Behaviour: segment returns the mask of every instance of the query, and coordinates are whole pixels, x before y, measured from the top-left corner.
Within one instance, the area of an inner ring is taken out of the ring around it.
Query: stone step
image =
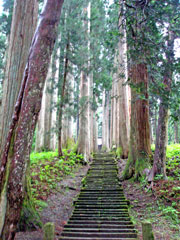
[[[135,233],[111,233],[113,232],[109,233],[102,233],[96,232],[96,233],[80,232],[69,232],[63,231],[62,234],[62,236],[75,237],[82,237],[86,238],[89,237],[93,238],[91,237],[97,238],[99,237],[109,239],[120,238],[124,239],[122,238],[136,238],[137,236],[137,234]]]
[[[81,230],[83,227],[83,231],[86,227],[86,229],[89,228],[87,229],[95,228],[102,229],[100,228],[105,229],[103,228],[110,229],[134,229],[134,226],[132,225],[126,225],[110,224],[100,224],[102,225],[98,224],[100,225],[96,224],[89,224],[83,223],[85,224],[72,223],[74,224],[68,224],[64,227],[67,228],[79,228],[80,226]]]
[[[65,227],[63,231],[66,232],[82,232],[82,231],[87,233],[91,232],[92,233],[111,233],[112,231],[112,229],[104,228],[86,228],[82,229],[81,227],[77,228],[69,228]],[[131,229],[121,228],[123,229],[116,228],[118,229],[113,229],[113,233],[136,233],[136,230],[135,229]]]
[[[129,201],[127,201],[123,193],[123,189],[117,175],[118,174],[117,163],[112,155],[107,156],[106,154],[97,154],[94,158],[86,177],[83,181],[83,186],[77,200],[74,202],[75,208],[71,217],[68,222],[65,226],[60,239],[69,240],[108,240],[124,240],[132,240],[137,238],[137,234],[129,215],[128,208]]]
[[[104,199],[104,200],[108,200],[109,196],[107,195],[103,195],[99,196],[97,195],[93,195],[93,197],[92,198],[88,198],[88,195],[83,195],[85,194],[79,196],[80,200],[83,199],[88,201],[88,200],[92,199],[93,201],[93,199],[97,200],[95,199],[99,200]],[[111,201],[112,199],[112,201],[117,199],[120,200],[126,200],[128,203],[129,205],[129,201],[123,198],[125,197],[122,195],[111,195],[110,197],[112,198],[108,201]],[[76,201],[79,199],[75,200]]]
[[[106,240],[109,238],[96,237],[97,238],[87,237],[84,239],[84,237],[75,237],[63,236],[58,239],[60,240]],[[137,238],[125,238],[119,237],[121,238],[112,238],[114,240],[124,240],[122,239],[129,240],[137,240]],[[110,237],[109,240],[111,240],[111,239]]]
[[[87,219],[86,221],[77,219],[69,219],[68,224],[81,224],[79,225],[88,224],[92,225],[94,224],[98,224],[99,226],[104,225],[119,225],[121,226],[126,225],[130,225],[134,226],[133,225],[132,221],[121,221],[120,223],[120,221],[116,219],[117,220],[110,219],[112,220],[105,220],[101,219],[97,220],[98,219],[94,220],[93,219],[89,220]]]
[[[104,193],[100,194],[94,194],[96,193],[92,194],[92,198],[96,197],[97,198],[103,198],[104,197],[109,198],[107,197],[111,198],[109,197],[113,198],[124,197],[123,193],[113,194],[105,194],[107,193],[103,194]],[[82,198],[86,197],[89,197],[90,195],[86,193],[82,193],[78,196],[81,198],[84,197]]]
[[[74,213],[73,216],[74,217],[78,218],[79,216],[82,217],[90,218],[99,217],[111,219],[112,216],[117,218],[121,217],[119,218],[125,218],[129,217],[129,214],[127,213],[122,214],[124,213],[112,213],[114,214],[110,213],[111,214],[107,213],[97,214],[87,214],[83,213],[85,214]]]
[[[86,193],[91,192],[91,194],[96,193],[100,194],[103,193],[109,193],[107,194],[116,193],[123,192],[123,191],[122,187],[117,190],[118,189],[113,189],[113,187],[112,185],[112,189],[108,190],[100,190],[102,191],[90,190],[91,191],[82,189],[81,191],[82,193]]]
[[[131,220],[130,217],[119,217],[113,216],[115,217],[111,216],[106,217],[104,216],[95,216],[89,217],[91,216],[87,217],[85,215],[85,217],[78,215],[80,216],[75,217],[77,216],[74,216],[70,217],[70,220],[85,220],[83,221],[90,220],[94,220],[98,221],[96,220],[107,221],[114,221],[129,222]]]
[[[91,209],[87,209],[81,210],[83,209],[76,209],[76,207],[74,211],[72,212],[76,214],[76,213],[81,214],[85,213],[92,214],[93,214],[108,213],[106,214],[110,213],[109,214],[119,213],[124,214],[128,214],[128,209],[109,209],[109,212],[107,208],[106,210],[103,209],[95,209],[89,210]]]
[[[113,205],[117,205],[115,206],[122,205],[127,205],[127,201],[107,201],[109,200],[105,201],[104,200],[92,201],[88,200],[90,201],[82,201],[78,200],[73,203],[76,205],[94,205],[92,206],[98,205],[102,205],[106,204],[105,205],[109,204],[110,206]]]
[[[124,214],[129,214],[128,209],[119,209],[121,208],[115,209],[117,208],[113,209],[101,209],[97,208],[91,209],[83,209],[75,208],[73,212],[74,213],[84,214],[85,213],[90,215],[91,214],[98,214],[96,215],[103,213],[112,214],[112,215],[117,213]]]

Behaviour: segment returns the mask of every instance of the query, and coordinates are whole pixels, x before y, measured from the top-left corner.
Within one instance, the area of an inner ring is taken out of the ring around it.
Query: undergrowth
[[[51,193],[57,189],[58,183],[62,180],[64,176],[72,173],[74,168],[83,163],[83,156],[81,155],[77,155],[73,152],[69,152],[68,150],[64,149],[63,150],[63,156],[60,158],[58,158],[58,153],[56,152],[49,152],[33,153],[30,155],[31,169],[31,188],[32,194],[36,207],[41,208],[39,209],[46,207],[46,203],[42,201],[45,201],[49,195]]]
[[[156,175],[154,183],[153,188],[152,190],[154,194],[158,199],[162,199],[165,205],[162,207],[162,211],[165,215],[171,217],[176,222],[178,218],[178,223],[180,223],[179,218],[180,220],[180,144],[172,144],[167,146],[166,159],[166,170],[168,178],[168,180],[163,180],[161,175]],[[141,179],[141,186],[143,186],[147,185],[147,180],[144,175]],[[152,151],[154,151],[156,146],[152,145]]]

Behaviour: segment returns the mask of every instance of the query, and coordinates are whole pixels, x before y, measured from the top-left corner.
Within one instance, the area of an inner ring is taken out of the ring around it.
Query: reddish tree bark
[[[151,154],[150,135],[149,116],[149,112],[148,91],[147,93],[148,86],[147,67],[145,63],[135,64],[131,69],[130,74],[131,84],[132,82],[131,93],[132,98],[131,101],[131,125],[130,138],[129,153],[128,160],[125,171],[124,170],[123,176],[125,179],[133,176],[133,175],[137,178],[149,164],[149,157]]]
[[[165,96],[161,96],[161,100],[159,108],[159,112],[158,125],[156,132],[156,137],[155,152],[153,162],[153,167],[148,178],[149,181],[153,181],[154,177],[158,174],[163,176],[164,179],[167,179],[166,172],[166,159],[167,137],[168,129],[169,101],[169,97],[171,92],[171,88],[173,76],[174,51],[174,47],[175,35],[173,31],[172,31],[170,26],[170,29],[168,33],[167,50],[165,54],[166,54],[166,60],[165,67],[163,85],[164,83]]]
[[[40,20],[33,39],[23,79],[21,88],[15,108],[13,118],[2,158],[0,170],[0,219],[1,217],[0,226],[0,238],[3,240],[10,240],[14,239],[17,224],[19,220],[24,196],[25,177],[30,153],[33,135],[38,116],[41,106],[41,101],[43,88],[47,73],[51,55],[54,45],[57,33],[57,29],[60,18],[60,14],[63,0],[46,0],[44,7],[40,16]]]

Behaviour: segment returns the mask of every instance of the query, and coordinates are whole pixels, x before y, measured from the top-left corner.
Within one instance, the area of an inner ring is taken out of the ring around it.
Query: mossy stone
[[[154,240],[155,239],[154,236],[152,229],[152,224],[150,222],[146,221],[144,221],[143,223],[142,221],[142,226],[143,240]]]
[[[49,222],[45,224],[43,228],[44,232],[43,240],[54,240],[55,234],[55,228],[54,223],[50,222]]]

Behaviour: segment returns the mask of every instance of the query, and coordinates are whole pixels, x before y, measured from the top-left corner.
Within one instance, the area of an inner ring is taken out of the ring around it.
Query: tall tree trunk
[[[98,133],[97,119],[96,112],[93,112],[93,137],[92,135],[93,141],[93,149],[92,147],[93,151],[93,152],[97,152],[98,148],[98,144],[97,142],[98,136],[97,137]]]
[[[167,138],[168,130],[169,100],[169,96],[171,91],[171,87],[173,74],[173,68],[172,68],[174,60],[174,44],[175,36],[173,31],[169,29],[168,36],[167,47],[166,56],[166,60],[165,67],[163,85],[164,83],[165,96],[161,96],[161,99],[159,109],[159,114],[158,125],[156,133],[156,137],[155,152],[153,162],[153,167],[150,173],[149,177],[149,181],[153,181],[154,177],[158,174],[160,175],[162,174],[164,179],[167,179],[166,172],[166,158]]]
[[[120,17],[119,20],[119,29],[121,36],[119,39],[118,47],[118,51],[117,62],[118,63],[117,68],[118,91],[118,106],[119,104],[118,123],[119,132],[118,141],[118,145],[121,149],[121,157],[123,158],[127,158],[128,156],[129,141],[130,129],[130,124],[129,101],[130,97],[129,92],[129,87],[127,84],[128,77],[127,58],[127,49],[126,36],[126,32],[125,28],[122,23],[122,17]]]
[[[56,68],[57,60],[57,47],[55,47],[48,72],[43,93],[42,101],[41,106],[41,110],[39,115],[38,120],[36,131],[36,139],[35,150],[36,152],[40,152],[46,150],[46,151],[55,150],[54,137],[55,133],[53,132],[53,128],[55,128],[55,123],[53,120],[54,116],[52,115],[56,115],[56,111],[54,111],[54,107],[53,105],[54,99],[53,99],[56,94],[55,91],[54,86],[56,82],[56,79],[55,79],[57,72],[58,69]],[[53,141],[53,144],[50,142]]]
[[[177,122],[174,122],[174,141],[176,144],[179,143],[179,132],[178,125],[179,121],[175,121]]]
[[[110,147],[112,148],[117,147],[117,140],[116,136],[117,126],[117,117],[116,113],[117,97],[117,85],[115,77],[114,77],[112,85],[111,96],[111,128],[110,133],[111,131],[111,136]]]
[[[0,238],[3,240],[14,240],[16,228],[19,220],[24,197],[25,179],[29,158],[34,131],[41,105],[42,93],[50,61],[51,54],[53,49],[60,17],[61,8],[64,0],[57,1],[55,0],[47,0],[40,16],[40,20],[31,46],[27,64],[25,70],[20,92],[17,100],[4,151],[1,158],[0,175]]]
[[[0,153],[2,153],[2,149],[4,149],[5,144],[11,121],[15,104],[17,99],[20,88],[24,70],[25,69],[25,65],[27,61],[28,53],[37,22],[38,9],[38,5],[37,0],[29,0],[19,1],[15,0],[14,3],[13,16],[12,21],[11,30],[7,60],[5,73],[5,77],[3,85],[3,90],[2,105],[0,117],[1,118],[0,123],[1,121],[0,128]]]
[[[80,84],[80,101],[82,101],[79,118],[79,127],[78,148],[78,152],[79,154],[83,154],[85,162],[89,161],[90,153],[90,112],[89,114],[90,108],[90,103],[89,99],[90,89],[90,77],[86,72],[89,70],[90,64],[89,62],[83,66],[81,71]],[[87,61],[89,57],[90,43],[88,40],[88,37],[90,33],[90,25],[89,21],[85,20],[84,23],[85,34],[85,39],[87,39],[87,53],[85,61]],[[87,7],[85,7],[83,11],[85,16],[90,19],[90,11],[91,5],[89,1]]]
[[[148,91],[147,93],[148,86],[147,67],[145,63],[140,63],[135,65],[131,69],[130,74],[130,78],[132,85],[133,83],[133,88],[131,88],[131,97],[132,95],[131,104],[131,122],[130,139],[129,152],[128,161],[125,169],[123,173],[123,178],[126,179],[134,176],[136,180],[142,173],[145,168],[149,167],[149,157],[151,154],[150,136],[149,117],[149,112]],[[140,96],[135,88],[141,88]]]
[[[110,131],[109,127],[110,121],[110,108],[109,97],[109,93],[110,92],[104,91],[103,96],[103,111],[102,128],[102,149],[107,150],[109,150],[110,144]]]
[[[47,91],[48,85],[51,77],[52,71],[52,65],[50,65],[45,83],[44,90],[43,88],[43,93],[41,105],[41,110],[39,114],[38,119],[36,130],[36,137],[35,150],[36,152],[40,152],[46,150],[44,143],[45,133],[46,135],[45,124],[45,118],[47,117],[46,104],[50,105],[49,104],[49,100],[47,104],[47,101],[49,97],[45,96],[48,94]]]
[[[69,72],[68,72],[66,84],[65,89],[66,94],[65,92],[66,97],[63,114],[62,125],[62,145],[64,148],[68,148],[70,150],[73,144],[74,140],[73,141],[72,123],[71,106],[73,95],[72,96],[73,90],[73,83],[74,79],[73,75]]]
[[[67,80],[68,68],[69,59],[68,61],[69,44],[69,38],[68,41],[66,45],[66,51],[65,62],[64,71],[63,82],[61,90],[61,97],[59,109],[58,116],[59,114],[59,121],[58,138],[58,155],[59,157],[63,155],[62,148],[62,126],[63,110],[64,104],[65,92],[66,82]]]
[[[79,118],[79,128],[78,147],[78,153],[83,155],[86,162],[88,161],[90,153],[89,140],[89,132],[88,134],[89,128],[89,120],[88,122],[89,117],[88,104],[89,98],[88,91],[89,93],[88,87],[89,89],[89,82],[87,76],[87,75],[83,70],[81,73],[80,92],[80,99],[82,99],[82,101]]]

